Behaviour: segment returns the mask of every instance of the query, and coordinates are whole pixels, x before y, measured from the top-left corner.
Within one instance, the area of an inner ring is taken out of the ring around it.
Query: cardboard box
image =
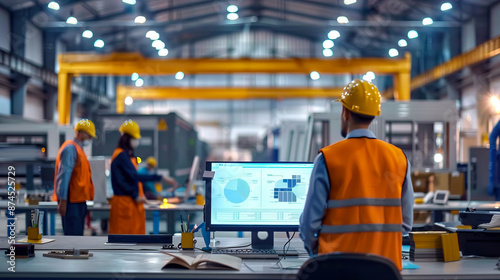
[[[414,190],[414,192],[420,192],[427,193],[428,191],[428,178],[435,173],[426,172],[422,172],[416,171],[411,174],[411,178]]]
[[[450,194],[463,196],[465,193],[465,174],[457,171],[450,173],[449,181],[450,187],[449,186]]]
[[[450,190],[450,185],[449,181],[450,177],[450,173],[448,172],[444,172],[446,173],[434,173],[435,181],[434,179],[434,184],[435,190],[433,191],[440,190]]]

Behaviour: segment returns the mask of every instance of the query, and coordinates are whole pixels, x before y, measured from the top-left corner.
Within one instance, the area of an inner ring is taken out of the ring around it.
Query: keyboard
[[[273,249],[264,250],[248,249],[212,249],[212,254],[226,254],[242,258],[243,259],[279,259],[279,256],[277,251]]]

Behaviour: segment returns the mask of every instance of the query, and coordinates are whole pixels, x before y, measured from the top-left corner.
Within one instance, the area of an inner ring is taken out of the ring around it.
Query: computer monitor
[[[195,191],[193,189],[193,185],[195,178],[198,173],[199,167],[199,157],[196,155],[193,160],[189,176],[188,181],[186,185],[184,197],[184,202],[188,202],[189,198],[194,196],[195,195]]]
[[[258,162],[206,162],[206,170],[215,172],[213,179],[206,182],[206,200],[205,219],[207,231],[252,231],[252,247],[256,249],[268,249],[273,247],[273,231],[297,231],[299,226],[299,219],[303,210],[309,186],[310,177],[314,164],[310,162],[274,162],[270,163]],[[256,234],[260,231],[266,231],[268,235],[267,239],[262,239]]]

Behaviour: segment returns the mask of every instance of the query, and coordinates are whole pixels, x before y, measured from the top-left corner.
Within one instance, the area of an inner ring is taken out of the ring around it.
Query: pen
[[[180,214],[181,226],[181,232],[184,232],[183,221],[182,214]]]

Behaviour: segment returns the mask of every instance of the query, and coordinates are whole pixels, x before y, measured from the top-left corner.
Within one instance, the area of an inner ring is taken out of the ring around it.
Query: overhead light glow
[[[401,47],[406,47],[407,45],[407,41],[405,39],[401,39],[398,41],[398,45]]]
[[[399,53],[397,49],[393,48],[392,47],[389,51],[389,56],[391,57],[395,57],[399,55]]]
[[[138,87],[142,87],[144,84],[144,80],[141,78],[137,79],[135,82],[135,86]]]
[[[59,4],[57,2],[53,1],[52,1],[48,4],[48,8],[55,10],[59,10],[60,8]]]
[[[331,40],[328,39],[323,42],[323,46],[325,49],[332,48],[334,46],[334,42]]]
[[[333,52],[332,49],[327,48],[323,50],[323,54],[325,57],[329,57],[333,56]]]
[[[103,48],[105,44],[103,40],[99,39],[97,39],[94,43],[94,47],[101,48]]]
[[[413,39],[418,37],[419,36],[417,31],[413,30],[410,30],[407,35],[409,39]]]
[[[492,95],[490,98],[490,102],[492,107],[495,112],[495,113],[499,114],[500,112],[500,100],[497,95]]]
[[[227,15],[227,19],[231,20],[235,20],[239,18],[238,14],[236,13],[228,13]]]
[[[369,71],[366,73],[366,75],[370,80],[374,80],[376,77],[377,76],[373,73],[375,72]]]
[[[122,0],[122,2],[130,5],[135,5],[136,4],[136,0]]]
[[[445,11],[449,10],[453,8],[452,4],[448,2],[446,2],[442,4],[441,7],[441,11]]]
[[[78,21],[75,17],[71,16],[67,18],[66,23],[69,24],[77,24],[78,22]]]
[[[320,74],[316,71],[312,71],[310,74],[310,78],[313,80],[318,80],[320,78]]]
[[[169,52],[168,49],[164,48],[162,50],[161,48],[158,52],[158,55],[163,57],[167,56]]]
[[[143,16],[137,16],[134,20],[135,23],[142,24],[146,22],[146,18]]]
[[[125,99],[125,105],[129,106],[133,104],[133,98],[129,96],[128,95]]]
[[[131,80],[133,81],[137,81],[135,80],[139,79],[139,74],[138,73],[133,73],[131,76]]]
[[[372,81],[366,74],[362,76],[362,78],[363,80],[371,82]]]
[[[146,33],[146,38],[148,38],[152,40],[156,40],[160,37],[159,36],[158,32],[154,31],[155,30],[151,30]]]
[[[227,8],[227,12],[230,13],[236,13],[238,10],[238,6],[234,5],[229,5]]]
[[[90,30],[86,30],[82,33],[82,37],[87,38],[92,38],[93,36],[93,32]]]
[[[337,19],[338,23],[342,24],[346,24],[350,22],[349,21],[347,17],[343,16],[339,16]]]
[[[432,18],[428,17],[427,17],[423,19],[422,22],[423,25],[429,25],[433,24],[433,22]]]
[[[165,43],[163,41],[159,40],[156,40],[152,42],[152,47],[156,48],[158,50],[164,49],[165,47]]]
[[[175,79],[178,80],[182,80],[184,78],[185,74],[182,72],[180,71],[175,74]]]
[[[328,34],[328,38],[332,40],[334,40],[340,37],[340,32],[336,30],[331,30]]]
[[[354,0],[344,0],[344,4],[346,5],[350,5],[355,3],[358,1]]]
[[[436,153],[434,156],[434,161],[437,163],[439,163],[443,161],[443,155],[440,153]]]

